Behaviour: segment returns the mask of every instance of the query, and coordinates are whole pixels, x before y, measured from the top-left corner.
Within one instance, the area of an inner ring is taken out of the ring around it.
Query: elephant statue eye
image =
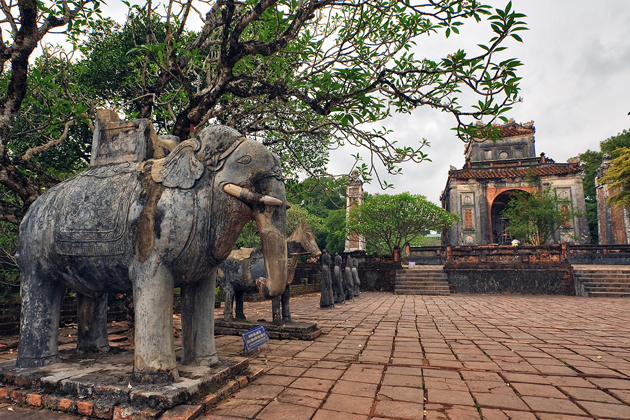
[[[244,164],[249,164],[252,160],[251,156],[247,155],[245,155],[241,157],[237,160],[237,163]]]

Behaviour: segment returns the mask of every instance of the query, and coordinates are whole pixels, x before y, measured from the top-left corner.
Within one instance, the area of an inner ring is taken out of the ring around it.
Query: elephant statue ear
[[[151,174],[152,178],[156,183],[160,183],[169,188],[178,188],[187,189],[191,188],[194,184],[203,174],[205,168],[203,164],[197,157],[195,152],[199,150],[201,145],[199,141],[195,139],[189,139],[182,142],[166,157],[155,161],[151,169]]]

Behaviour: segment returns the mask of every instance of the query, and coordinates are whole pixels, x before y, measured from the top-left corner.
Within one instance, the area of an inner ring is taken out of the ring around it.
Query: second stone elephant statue
[[[217,273],[217,282],[223,290],[225,299],[224,318],[227,321],[234,319],[246,319],[243,309],[243,294],[257,291],[256,279],[266,277],[264,258],[260,248],[242,248],[232,251],[228,259],[221,264]],[[294,276],[299,256],[306,253],[315,258],[319,257],[321,253],[318,247],[312,229],[303,221],[287,240],[287,251],[290,258],[288,262],[287,286],[282,297],[274,298],[272,302],[272,315],[274,323],[288,322],[292,320],[289,306],[290,292],[290,285]]]

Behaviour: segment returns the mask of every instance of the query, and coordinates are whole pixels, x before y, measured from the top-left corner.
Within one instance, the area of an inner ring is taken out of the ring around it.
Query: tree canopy
[[[58,182],[32,157],[37,153],[46,151],[50,147],[36,148],[30,147],[46,141],[48,136],[55,136],[56,146],[65,139],[69,128],[86,115],[81,99],[73,96],[71,87],[64,91],[63,82],[54,81],[55,76],[45,75],[42,70],[49,64],[44,58],[31,67],[29,61],[35,49],[49,32],[62,30],[66,34],[68,41],[76,45],[85,27],[90,24],[99,13],[99,2],[95,0],[17,0],[2,4],[1,12],[4,16],[0,22],[0,136],[0,220],[18,224],[29,206],[41,193],[41,188]],[[34,144],[23,144],[30,139]],[[57,75],[61,76],[62,71],[56,71]]]
[[[625,131],[600,142],[600,151],[596,151],[588,150],[578,156],[583,166],[584,170],[582,177],[586,208],[586,214],[588,222],[591,239],[592,243],[598,243],[597,207],[596,190],[595,180],[597,176],[597,170],[601,165],[604,153],[608,153],[614,158],[619,156],[621,148],[630,147],[630,131],[624,130]]]
[[[399,145],[388,140],[389,131],[377,125],[395,112],[407,113],[419,106],[428,106],[452,114],[461,138],[492,136],[492,121],[502,116],[518,98],[517,59],[503,57],[507,38],[520,41],[519,31],[524,30],[523,15],[514,11],[510,2],[504,9],[494,9],[475,0],[449,0],[438,2],[331,0],[164,1],[130,5],[127,21],[119,26],[110,20],[94,18],[99,6],[97,0],[51,1],[18,0],[3,8],[11,39],[3,42],[0,106],[0,219],[17,224],[43,189],[86,165],[91,137],[89,123],[97,107],[111,107],[131,118],[151,118],[160,130],[186,139],[208,124],[225,123],[262,142],[281,156],[287,174],[307,173],[324,176],[329,152],[344,143],[364,147],[370,157],[356,167],[366,179],[374,175],[373,163],[380,160],[388,172],[397,173],[401,162],[425,160],[424,139],[413,145]],[[419,57],[411,50],[432,35],[454,36],[465,22],[487,22],[495,34],[475,52],[455,51],[445,57]],[[29,58],[38,42],[53,28],[63,28],[84,57],[79,60],[63,51],[48,47],[49,55],[29,68]],[[79,37],[88,22],[91,26],[86,40]],[[487,125],[476,124],[485,116]],[[10,61],[10,71],[3,66]]]
[[[608,202],[616,206],[621,207],[630,208],[630,147],[620,147],[613,152],[617,155],[612,161],[601,180],[608,185],[609,190],[613,194],[608,198]]]
[[[447,228],[460,219],[456,214],[451,213],[428,201],[424,196],[411,194],[407,192],[397,195],[376,194],[367,196],[364,203],[355,207],[350,211],[347,222],[347,231],[351,234],[364,236],[369,252],[374,252],[391,255],[396,246],[402,247],[420,236],[426,235],[432,230],[439,230]]]

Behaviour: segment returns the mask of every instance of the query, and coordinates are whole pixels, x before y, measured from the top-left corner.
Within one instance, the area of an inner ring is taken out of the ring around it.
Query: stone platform
[[[132,382],[133,351],[128,349],[114,349],[110,353],[78,355],[75,350],[61,352],[62,362],[38,368],[16,368],[14,360],[0,364],[0,398],[32,406],[40,406],[93,417],[108,419],[114,418],[155,419],[166,411],[182,404],[193,404],[198,410],[202,410],[254,379],[257,375],[248,369],[248,359],[240,357],[223,358],[215,367],[178,365],[179,379],[171,383],[153,384],[136,384]],[[258,374],[263,372],[258,368]]]
[[[287,322],[280,325],[264,321],[237,320],[227,321],[215,318],[215,334],[222,335],[239,335],[257,326],[263,326],[271,339],[286,339],[309,340],[313,340],[321,335],[321,330],[317,327],[317,323],[313,322]]]

